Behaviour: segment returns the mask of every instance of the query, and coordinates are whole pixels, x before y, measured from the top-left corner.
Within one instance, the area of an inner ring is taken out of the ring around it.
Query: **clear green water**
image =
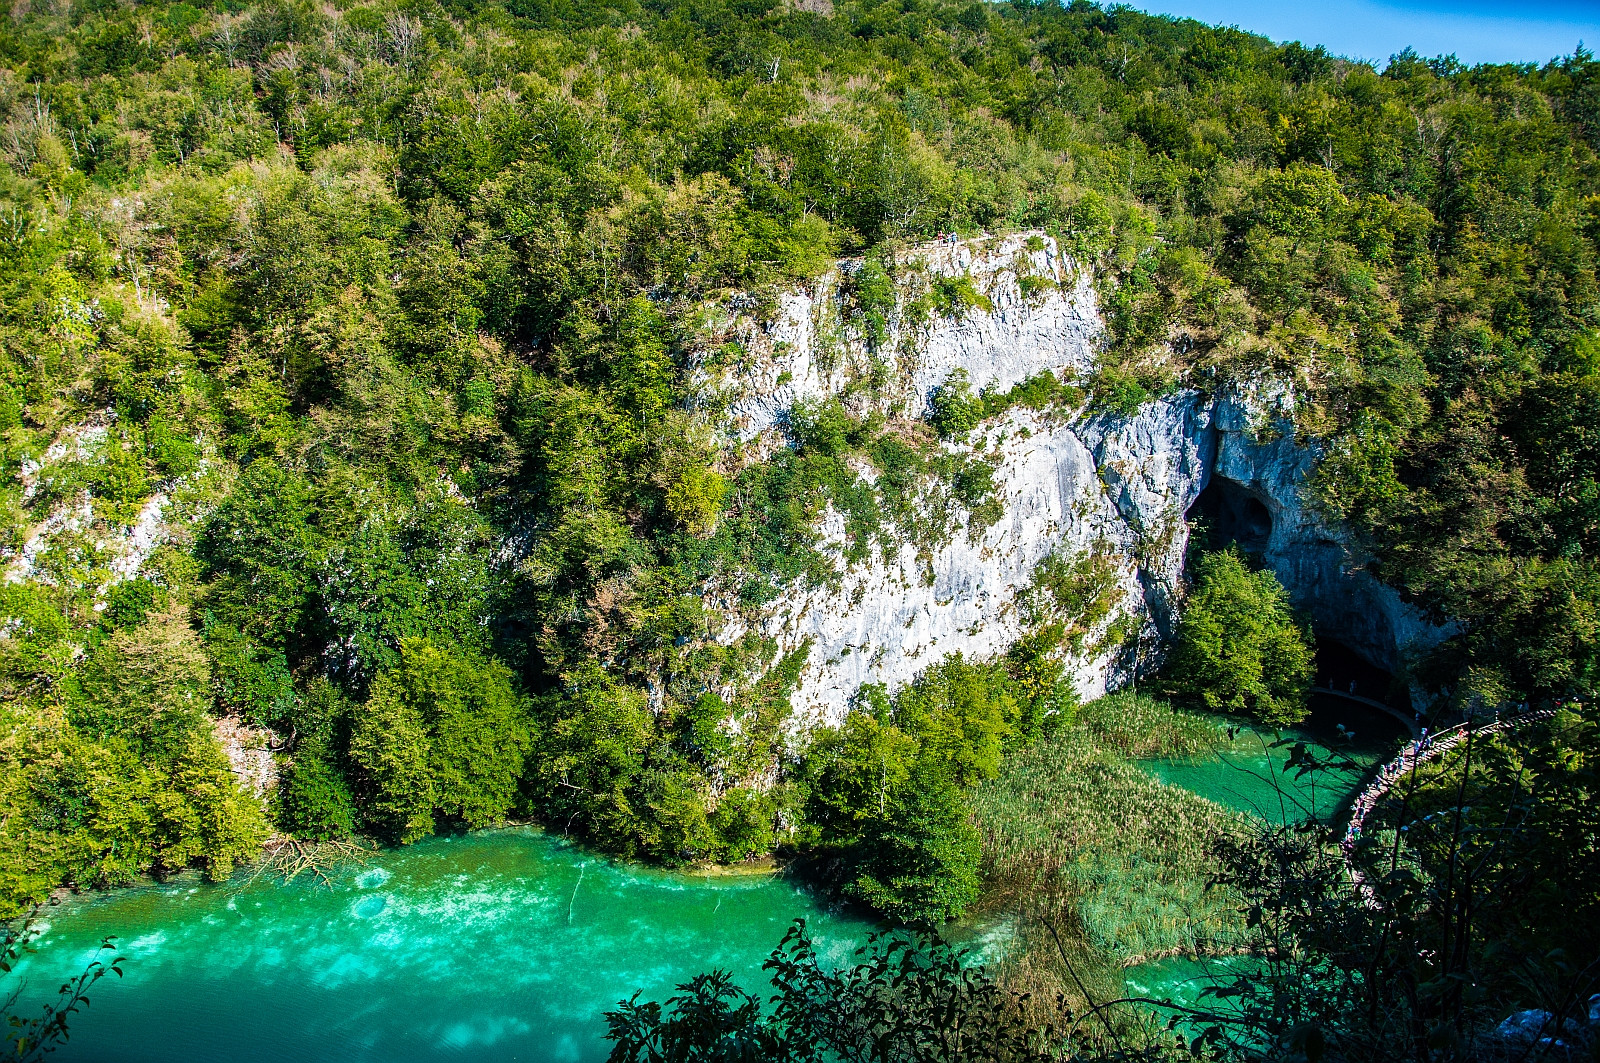
[[[795,918],[806,917],[825,960],[842,963],[871,930],[865,923],[826,910],[791,883],[768,876],[705,878],[618,865],[532,830],[504,830],[430,841],[381,855],[324,886],[273,881],[217,886],[188,882],[120,891],[53,908],[38,950],[12,977],[27,979],[26,999],[37,1000],[82,966],[102,936],[114,933],[127,960],[125,979],[103,981],[77,1022],[58,1061],[278,1061],[599,1060],[607,1054],[602,1013],[636,990],[659,1000],[677,983],[715,966],[730,969],[752,991],[767,987],[760,967]]]
[[[1187,1006],[1219,1007],[1219,999],[1202,997],[1206,987],[1225,986],[1240,973],[1250,971],[1253,958],[1228,956],[1209,959],[1195,959],[1176,957],[1131,968],[1125,979],[1125,989],[1129,995],[1153,1000],[1168,1001]]]
[[[127,976],[100,985],[58,1061],[225,1060],[258,1063],[286,1061],[599,1060],[607,1054],[602,1013],[636,990],[660,1000],[680,981],[716,966],[730,969],[752,991],[766,987],[761,965],[795,917],[806,917],[827,963],[842,964],[872,928],[861,921],[829,910],[794,884],[768,876],[706,878],[615,864],[537,831],[516,829],[430,841],[372,859],[335,877],[332,887],[264,879],[215,887],[187,881],[114,892],[54,907],[37,950],[0,989],[25,981],[24,1001],[40,1001],[89,959],[102,936],[117,934]],[[1359,776],[1309,783],[1281,772],[1288,754],[1245,732],[1219,757],[1145,764],[1160,779],[1274,821],[1297,817],[1302,806],[1330,815],[1360,784]],[[1234,962],[1173,959],[1129,970],[1129,993],[1187,1000]],[[1394,749],[1394,735],[1366,720],[1364,740],[1345,752],[1373,765]],[[973,927],[962,942],[985,960],[1004,950],[1003,932]],[[1349,714],[1324,712],[1301,737],[1316,743]]]
[[[1351,770],[1300,775],[1297,770],[1285,771],[1293,747],[1274,747],[1275,736],[1243,729],[1215,755],[1192,758],[1143,761],[1143,766],[1166,784],[1182,787],[1216,802],[1279,824],[1300,820],[1311,812],[1324,819],[1332,815],[1359,790],[1368,772],[1393,755],[1403,730],[1396,721],[1362,706],[1320,695],[1313,699],[1313,715],[1307,727],[1284,733],[1291,742],[1303,742],[1322,760],[1337,752],[1356,766]],[[1341,723],[1354,738],[1340,740],[1337,728]]]
[[[1220,804],[1249,813],[1278,824],[1304,819],[1309,812],[1326,819],[1359,788],[1361,775],[1320,773],[1300,778],[1295,771],[1285,772],[1291,749],[1271,747],[1272,738],[1244,732],[1214,757],[1147,761],[1142,765],[1165,784],[1182,787]],[[1358,759],[1369,768],[1384,760],[1381,754],[1365,754],[1357,750],[1350,759]]]
[[[1285,771],[1292,747],[1274,748],[1274,737],[1244,729],[1215,756],[1147,761],[1142,765],[1164,783],[1185,788],[1211,800],[1279,824],[1303,819],[1309,812],[1326,819],[1337,814],[1360,789],[1371,770],[1393,756],[1404,736],[1403,726],[1386,715],[1346,701],[1319,695],[1312,699],[1313,714],[1306,727],[1284,735],[1293,741],[1302,741],[1322,759],[1336,752],[1355,765],[1349,770],[1298,776],[1296,771]],[[1196,1005],[1204,987],[1228,982],[1255,962],[1249,957],[1198,959],[1176,957],[1129,968],[1123,984],[1129,995]],[[1340,724],[1351,737],[1340,736]]]

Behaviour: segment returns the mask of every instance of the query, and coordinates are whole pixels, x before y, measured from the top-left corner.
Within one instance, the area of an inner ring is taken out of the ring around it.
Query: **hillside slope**
[[[853,695],[927,675],[989,766],[997,748],[1127,672],[1167,628],[1191,502],[1225,479],[1273,567],[1355,645],[1388,664],[1415,647],[1418,690],[1456,707],[1588,696],[1596,683],[1600,469],[1599,68],[1585,51],[1538,67],[1474,67],[1404,54],[1379,70],[1240,32],[1088,5],[929,2],[306,3],[22,5],[0,16],[0,415],[6,583],[0,591],[0,908],[13,909],[63,881],[100,885],[197,864],[222,877],[272,826],[314,839],[364,830],[395,841],[527,815],[621,853],[671,861],[738,858],[805,837],[812,824],[794,712],[835,719]],[[282,779],[266,808],[239,788],[215,738],[219,716],[239,748],[276,746]]]

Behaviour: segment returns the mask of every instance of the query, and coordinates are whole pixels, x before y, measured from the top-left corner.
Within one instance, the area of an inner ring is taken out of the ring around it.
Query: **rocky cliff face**
[[[1263,559],[1289,591],[1296,605],[1310,616],[1319,636],[1339,640],[1377,666],[1398,674],[1409,656],[1435,646],[1452,632],[1450,627],[1434,625],[1390,587],[1367,574],[1344,529],[1324,523],[1311,507],[1305,486],[1319,455],[1318,448],[1295,441],[1291,421],[1292,395],[1233,390],[1210,404],[1210,432],[1215,448],[1208,463],[1208,484],[1216,484],[1224,498],[1249,508],[1253,500],[1270,518],[1264,536],[1256,532]]]
[[[1179,607],[1191,509],[1196,507],[1263,556],[1325,636],[1341,640],[1382,668],[1397,669],[1408,649],[1432,643],[1442,635],[1352,561],[1340,531],[1323,525],[1308,506],[1304,486],[1317,452],[1293,439],[1291,394],[1265,386],[1208,396],[1187,390],[1150,403],[1130,417],[1095,414],[1082,407],[1041,413],[1015,407],[950,447],[993,460],[1003,516],[987,528],[973,524],[933,548],[874,550],[868,561],[845,564],[843,518],[829,510],[821,528],[843,576],[834,586],[793,587],[756,616],[731,616],[725,638],[757,625],[786,651],[810,645],[793,704],[803,722],[837,721],[865,682],[898,687],[950,652],[986,658],[1003,652],[1026,630],[1019,598],[1044,558],[1099,554],[1110,564],[1112,604],[1068,663],[1081,697],[1094,697],[1157,660]],[[1089,277],[1041,233],[933,246],[909,254],[901,265],[923,284],[964,275],[987,300],[954,316],[894,326],[873,351],[841,327],[839,294],[854,264],[819,280],[811,291],[784,295],[769,322],[737,322],[745,362],[733,368],[702,368],[702,385],[722,399],[729,443],[759,452],[780,444],[794,404],[842,395],[851,406],[916,417],[953,372],[963,372],[974,389],[1004,390],[1047,369],[1067,380],[1088,374],[1102,327]]]
[[[930,392],[956,371],[964,372],[973,388],[1007,389],[1044,369],[1086,371],[1093,366],[1093,343],[1102,328],[1090,279],[1041,234],[1020,234],[1002,239],[924,246],[903,257],[915,281],[968,276],[993,307],[912,323],[905,312],[889,323],[887,337],[873,349],[848,330],[841,306],[842,293],[862,264],[850,260],[817,281],[811,290],[781,294],[773,319],[759,327],[747,321],[738,326],[751,359],[734,373],[705,375],[704,384],[720,392],[729,405],[725,430],[743,443],[780,430],[796,403],[842,394],[866,396],[882,410],[920,414]],[[900,291],[902,311],[911,292]]]

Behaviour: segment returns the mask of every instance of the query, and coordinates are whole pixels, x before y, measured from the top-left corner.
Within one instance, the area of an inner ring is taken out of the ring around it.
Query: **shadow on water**
[[[92,1006],[74,1021],[72,1039],[54,1060],[220,1060],[274,1063],[278,1061],[601,1060],[607,1054],[602,1014],[636,990],[660,1000],[678,983],[717,966],[729,970],[750,990],[767,988],[761,966],[794,918],[805,916],[826,962],[843,963],[871,930],[870,924],[824,906],[812,893],[781,877],[679,874],[619,864],[534,830],[510,829],[423,842],[337,874],[331,888],[269,880],[213,886],[183,880],[86,898],[49,910],[50,927],[16,976],[27,980],[25,999],[42,999],[81,964],[103,935],[115,933],[128,960],[124,982],[96,993]]]
[[[1376,752],[1388,757],[1411,734],[1398,717],[1391,713],[1342,698],[1313,693],[1309,701],[1310,714],[1293,732],[1312,739],[1328,749],[1349,749],[1359,754]]]

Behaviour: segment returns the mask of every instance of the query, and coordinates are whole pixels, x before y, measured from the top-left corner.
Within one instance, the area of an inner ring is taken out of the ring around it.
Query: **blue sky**
[[[1489,3],[1484,0],[1264,0],[1133,0],[1133,6],[1159,13],[1190,17],[1212,24],[1231,25],[1281,41],[1298,40],[1308,45],[1321,44],[1334,54],[1377,61],[1380,68],[1389,56],[1409,45],[1424,56],[1454,53],[1463,63],[1543,61],[1571,53],[1581,39],[1591,51],[1600,51],[1600,0],[1567,0]]]

